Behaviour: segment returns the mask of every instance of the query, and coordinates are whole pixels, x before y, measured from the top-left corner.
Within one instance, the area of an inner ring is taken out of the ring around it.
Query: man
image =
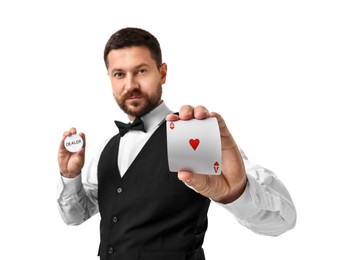
[[[65,149],[64,142],[66,137],[76,133],[75,127],[65,132],[59,148],[58,159],[61,174],[60,191],[58,202],[60,213],[66,223],[72,225],[80,224],[98,212],[101,216],[100,232],[101,240],[99,254],[101,259],[137,259],[158,260],[205,259],[202,246],[207,226],[207,213],[211,200],[222,205],[234,215],[240,223],[255,232],[267,235],[276,236],[294,227],[296,220],[296,211],[288,191],[273,173],[248,161],[244,154],[240,151],[230,133],[221,115],[209,112],[205,107],[182,106],[178,114],[173,114],[162,100],[162,85],[166,82],[167,65],[162,62],[160,45],[155,37],[145,30],[134,28],[124,28],[113,34],[105,46],[104,58],[116,102],[127,115],[130,121],[137,125],[142,131],[124,129],[103,145],[86,172],[81,172],[85,162],[85,147],[76,153],[70,153]],[[215,176],[183,172],[173,173],[168,170],[165,121],[188,120],[195,118],[201,120],[208,117],[216,117],[220,128],[222,151],[222,174]],[[145,125],[142,130],[140,118]],[[85,134],[79,134],[85,141]],[[124,125],[118,122],[118,126]]]

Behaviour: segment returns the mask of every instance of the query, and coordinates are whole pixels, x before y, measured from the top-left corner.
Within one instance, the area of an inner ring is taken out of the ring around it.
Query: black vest
[[[207,213],[210,203],[209,199],[197,193],[188,187],[177,178],[177,174],[169,171],[167,156],[166,133],[166,125],[164,122],[150,138],[132,163],[122,179],[117,166],[117,158],[120,139],[120,135],[116,135],[108,142],[101,155],[98,166],[98,199],[101,218],[100,231],[101,241],[99,253],[101,259],[135,260],[139,259],[148,260],[204,260],[204,254],[201,248],[207,228]]]

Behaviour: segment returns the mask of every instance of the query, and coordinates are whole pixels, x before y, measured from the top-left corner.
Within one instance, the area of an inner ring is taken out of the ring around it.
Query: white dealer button
[[[66,149],[70,152],[74,153],[80,150],[83,146],[83,140],[80,135],[74,134],[73,135],[66,137],[65,142],[64,140],[64,145]]]

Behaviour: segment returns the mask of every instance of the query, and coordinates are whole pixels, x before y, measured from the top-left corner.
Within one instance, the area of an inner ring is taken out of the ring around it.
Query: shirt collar
[[[151,111],[143,116],[141,118],[144,124],[146,132],[161,124],[165,119],[168,114],[172,113],[171,109],[170,111],[169,109],[164,102],[163,100],[160,105],[159,105]]]

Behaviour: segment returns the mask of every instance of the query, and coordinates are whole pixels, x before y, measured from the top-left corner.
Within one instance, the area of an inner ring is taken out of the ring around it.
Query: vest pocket
[[[181,251],[169,250],[162,250],[158,249],[160,250],[144,250],[140,251],[140,255],[139,260],[186,260],[185,255],[185,253]]]

